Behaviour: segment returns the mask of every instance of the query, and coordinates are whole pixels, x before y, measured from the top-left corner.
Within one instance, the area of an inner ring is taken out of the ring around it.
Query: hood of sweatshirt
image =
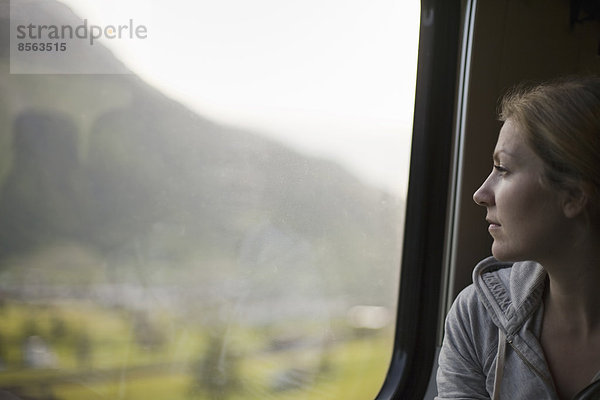
[[[521,328],[524,323],[538,308],[543,296],[547,274],[541,265],[535,262],[529,261],[512,263],[508,262],[501,262],[492,257],[489,257],[480,262],[473,271],[473,280],[478,296],[486,308],[494,323],[509,337],[515,334]]]

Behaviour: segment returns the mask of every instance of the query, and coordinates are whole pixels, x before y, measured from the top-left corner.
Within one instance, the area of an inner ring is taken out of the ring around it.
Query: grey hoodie
[[[447,317],[445,336],[439,358],[439,368],[437,373],[438,399],[558,399],[539,339],[543,314],[542,298],[546,281],[546,273],[539,264],[533,262],[501,263],[491,257],[479,262],[473,273],[473,283],[459,294]]]

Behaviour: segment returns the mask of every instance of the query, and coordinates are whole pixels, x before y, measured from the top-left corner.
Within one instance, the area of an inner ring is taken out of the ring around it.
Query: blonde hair
[[[587,206],[586,210],[589,220],[596,225],[600,225],[600,76],[571,77],[535,85],[519,85],[508,92],[503,98],[500,105],[499,120],[504,121],[510,119],[522,129],[529,144],[534,151],[543,161],[546,167],[546,179],[559,190],[582,190],[587,197]]]

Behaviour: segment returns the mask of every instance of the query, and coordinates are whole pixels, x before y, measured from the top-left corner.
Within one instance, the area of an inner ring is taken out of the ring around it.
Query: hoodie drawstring
[[[498,345],[497,360],[495,372],[494,384],[493,391],[492,400],[500,400],[500,387],[503,376],[505,360],[506,348],[506,336],[502,329],[498,329]]]

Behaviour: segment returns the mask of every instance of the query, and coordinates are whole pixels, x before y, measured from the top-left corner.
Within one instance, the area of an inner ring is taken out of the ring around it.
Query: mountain
[[[299,295],[323,294],[334,297],[352,293],[367,302],[380,302],[394,295],[400,253],[403,201],[361,181],[333,161],[308,156],[256,133],[217,124],[162,94],[135,75],[23,75],[9,74],[7,0],[0,2],[0,225],[0,280],[7,288],[35,283],[45,285],[83,284],[88,285],[140,283],[147,286],[174,285],[199,287],[204,294],[244,293],[250,297],[259,290],[275,299],[294,286]],[[73,23],[75,15],[65,6],[49,1],[56,6],[46,8],[53,21]],[[116,66],[118,62],[107,49],[100,47],[84,61]]]

